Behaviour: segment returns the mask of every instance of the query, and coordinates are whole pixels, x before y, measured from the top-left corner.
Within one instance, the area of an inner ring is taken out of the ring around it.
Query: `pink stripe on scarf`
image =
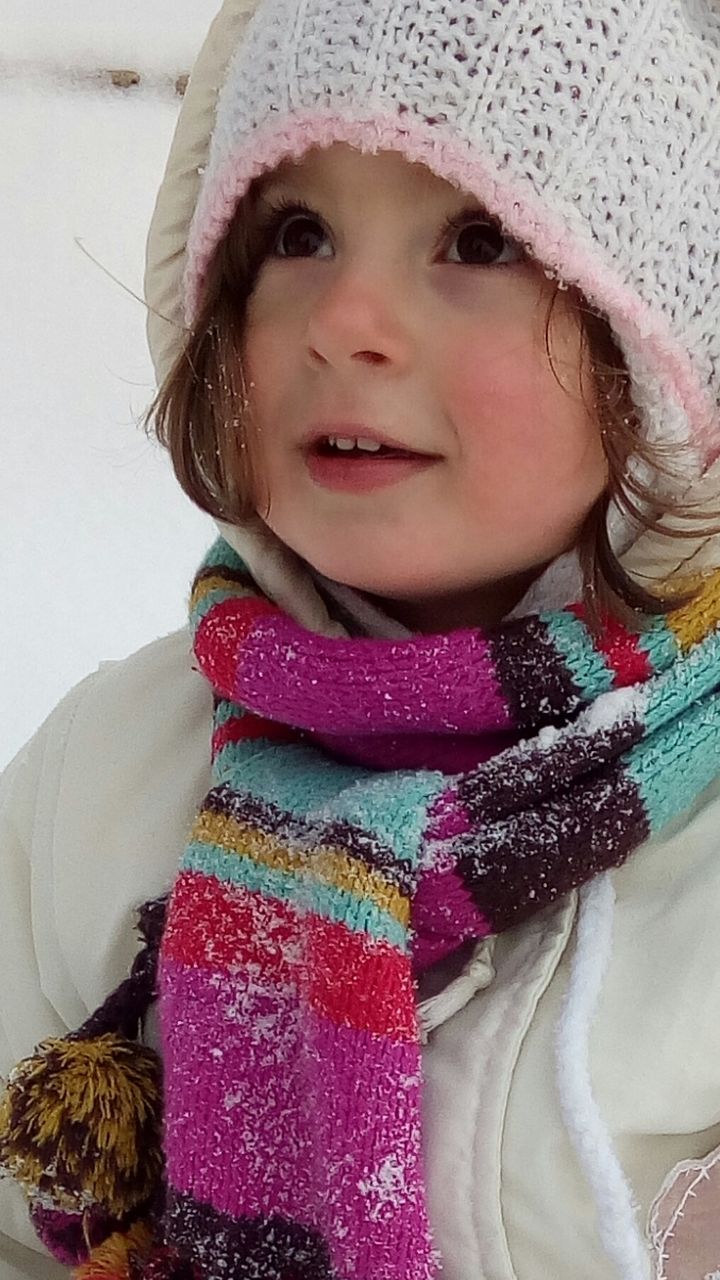
[[[235,1217],[278,1213],[321,1231],[329,1240],[337,1274],[385,1276],[388,1257],[404,1280],[428,1280],[429,1237],[420,1160],[420,1052],[418,1044],[390,1044],[375,1036],[333,1025],[306,1007],[298,1020],[296,996],[259,987],[250,973],[228,977],[165,962],[162,990],[163,1055],[167,1077],[166,1146],[169,1182],[180,1191]],[[321,1064],[321,1074],[312,1076],[312,1063]],[[400,1225],[405,1237],[393,1236]]]
[[[332,735],[337,730],[339,706],[343,712],[342,722],[345,735],[427,732],[470,733],[511,727],[510,713],[495,673],[490,642],[476,629],[445,635],[417,637],[407,641],[328,638],[306,631],[286,615],[262,618],[234,647],[239,661],[233,699],[256,713],[305,730]],[[229,644],[234,644],[228,613],[223,617]]]

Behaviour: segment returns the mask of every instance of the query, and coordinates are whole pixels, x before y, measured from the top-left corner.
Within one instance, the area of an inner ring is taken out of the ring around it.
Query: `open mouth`
[[[359,438],[327,436],[316,440],[306,455],[307,468],[313,481],[321,487],[349,492],[365,492],[395,484],[431,466],[438,461],[438,457],[384,445],[377,441]]]
[[[360,438],[356,439],[330,436],[317,441],[310,451],[315,455],[328,458],[357,459],[369,460],[375,458],[420,458],[429,456],[412,451],[399,449],[383,445],[376,441]]]

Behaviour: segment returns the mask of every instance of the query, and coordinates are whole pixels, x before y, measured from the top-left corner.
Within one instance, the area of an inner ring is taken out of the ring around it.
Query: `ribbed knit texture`
[[[198,815],[170,900],[160,962],[168,1195],[165,1235],[209,1277],[369,1280],[428,1280],[437,1274],[426,1211],[421,1150],[421,1064],[413,976],[467,939],[507,929],[612,866],[683,810],[720,771],[720,574],[709,578],[696,603],[659,620],[640,638],[610,623],[600,644],[593,644],[580,606],[503,625],[491,633],[469,630],[402,641],[327,639],[305,630],[259,594],[236,554],[219,539],[196,577],[191,603],[194,653],[214,689],[213,786]],[[494,739],[499,729],[523,735],[516,744],[459,774],[443,770],[444,749],[453,735]],[[399,741],[428,759],[425,767],[397,770],[392,765]],[[348,762],[356,750],[373,769]],[[428,741],[439,747],[434,768]]]

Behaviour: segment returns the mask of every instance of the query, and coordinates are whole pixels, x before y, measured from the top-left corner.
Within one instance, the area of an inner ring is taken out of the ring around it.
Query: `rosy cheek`
[[[557,492],[583,497],[604,482],[604,456],[581,401],[558,385],[543,349],[526,336],[511,338],[484,333],[479,358],[477,343],[456,350],[455,361],[445,387],[445,403],[465,481],[471,495],[481,491],[490,505],[497,499],[500,510],[510,505],[534,510],[536,515],[557,508]]]
[[[448,382],[446,401],[451,419],[458,433],[492,443],[494,453],[518,440],[527,441],[530,422],[537,411],[538,399],[545,394],[545,384],[534,351],[516,338],[512,341],[484,336],[481,343],[468,344],[462,351],[457,351]]]

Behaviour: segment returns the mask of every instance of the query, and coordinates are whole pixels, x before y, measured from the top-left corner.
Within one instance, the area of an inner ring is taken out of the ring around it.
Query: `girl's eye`
[[[282,199],[272,211],[262,227],[262,236],[265,256],[285,258],[299,256],[309,256],[312,252],[318,237],[315,229],[321,227],[318,215],[302,201],[290,201]],[[295,251],[291,248],[287,251],[288,240],[292,244],[295,240]],[[280,249],[281,244],[285,246],[285,251]],[[320,238],[324,234],[321,229]]]
[[[525,254],[522,247],[505,235],[495,223],[464,213],[447,221],[443,230],[442,241],[452,255],[455,245],[459,258],[450,256],[449,261],[461,265],[485,267],[507,265],[523,260]],[[273,210],[263,227],[263,239],[266,256],[285,258],[311,256],[326,234],[318,214],[302,201],[288,201],[283,200]]]
[[[451,232],[447,242],[452,248],[456,247],[459,258],[450,257],[450,261],[470,266],[497,266],[508,265],[524,260],[525,252],[519,244],[507,236],[497,224],[475,218],[468,219],[467,215],[461,215],[456,219],[451,219],[445,228]]]

